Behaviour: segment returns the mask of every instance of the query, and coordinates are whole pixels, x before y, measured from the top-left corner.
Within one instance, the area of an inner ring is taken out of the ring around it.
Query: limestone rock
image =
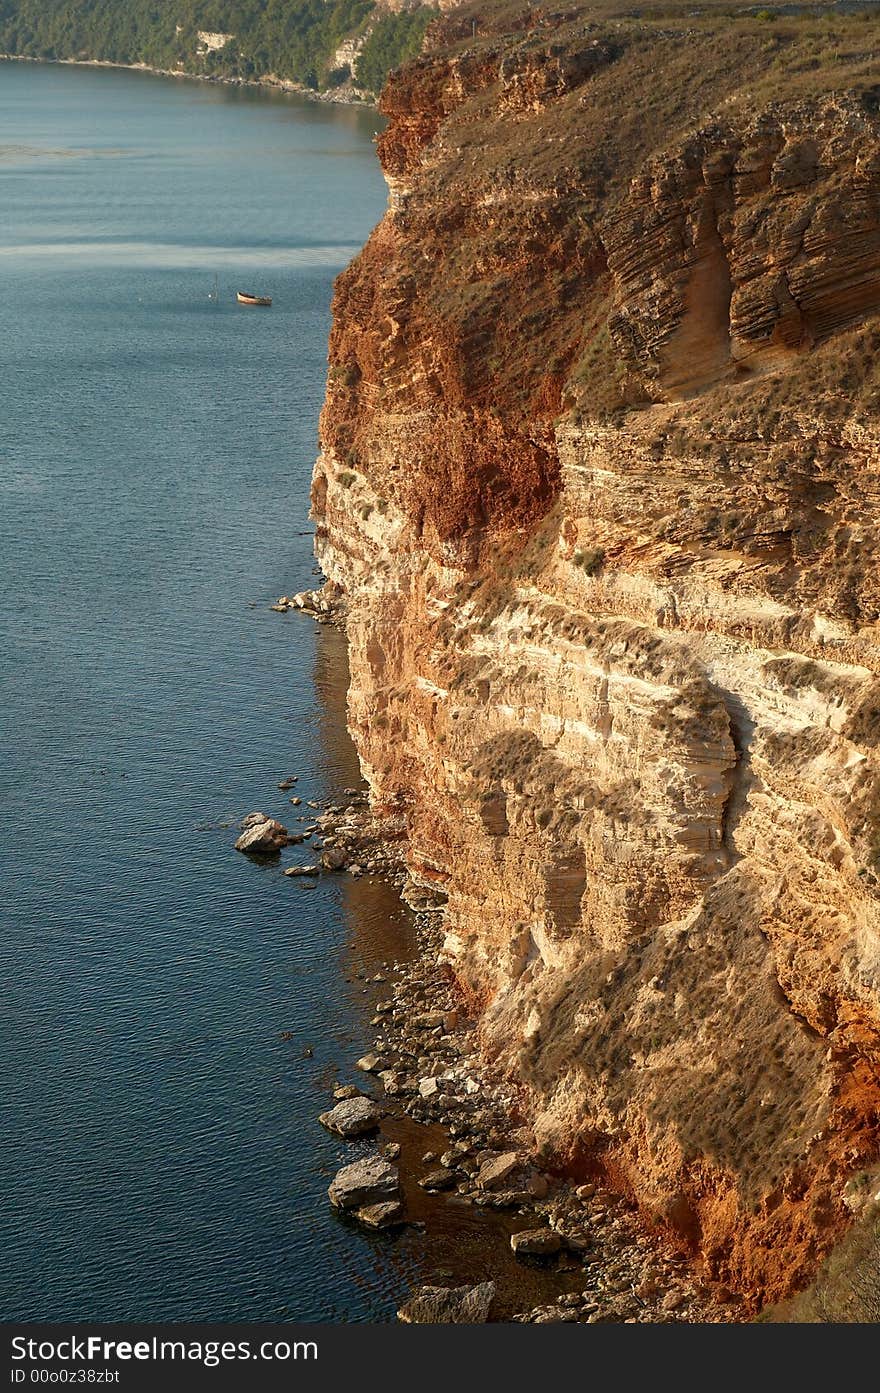
[[[330,1110],[320,1115],[319,1120],[323,1126],[341,1136],[347,1138],[362,1136],[376,1131],[384,1114],[384,1109],[371,1099],[364,1096],[355,1096],[340,1101]]]
[[[533,1256],[544,1256],[555,1255],[561,1251],[563,1244],[559,1234],[548,1228],[516,1232],[511,1236],[510,1243],[512,1250],[516,1255]]]
[[[379,152],[390,188],[389,210],[367,246],[336,283],[328,388],[312,490],[318,560],[346,603],[351,673],[349,724],[378,806],[404,809],[412,899],[423,905],[433,890],[446,902],[444,962],[479,1019],[480,1046],[516,1088],[516,1110],[553,1170],[575,1154],[602,1164],[651,1221],[700,1246],[717,1280],[746,1296],[746,1314],[804,1284],[853,1219],[841,1198],[848,1178],[875,1165],[880,1025],[880,512],[876,463],[880,455],[880,130],[875,101],[849,61],[826,68],[794,24],[782,72],[765,38],[737,27],[735,62],[720,63],[715,25],[602,38],[553,19],[531,35],[428,51],[389,80]],[[617,122],[640,85],[652,92],[651,122]]]
[[[374,1073],[381,1073],[386,1071],[388,1067],[387,1061],[381,1056],[373,1052],[369,1052],[356,1061],[356,1067],[363,1072]]]
[[[426,1175],[417,1182],[421,1188],[430,1193],[448,1190],[454,1186],[457,1178],[455,1172],[444,1167],[439,1167]]]
[[[476,1177],[477,1184],[483,1189],[492,1190],[499,1189],[523,1164],[521,1156],[515,1152],[507,1152],[487,1160],[481,1165]]]
[[[235,849],[254,855],[275,855],[290,842],[287,829],[275,819],[259,814],[250,814],[241,824],[243,830],[235,844]]]
[[[333,1206],[345,1210],[355,1209],[398,1198],[399,1176],[397,1167],[378,1155],[362,1159],[344,1167],[337,1173],[328,1190],[328,1196]]]
[[[374,1229],[383,1229],[397,1226],[404,1222],[404,1211],[402,1203],[396,1200],[391,1200],[360,1207],[354,1211],[354,1217],[366,1227]]]
[[[450,1323],[479,1324],[487,1322],[495,1294],[495,1283],[485,1282],[474,1286],[462,1286],[454,1288],[429,1286],[422,1286],[397,1313],[400,1321],[407,1323],[430,1324],[446,1324]]]

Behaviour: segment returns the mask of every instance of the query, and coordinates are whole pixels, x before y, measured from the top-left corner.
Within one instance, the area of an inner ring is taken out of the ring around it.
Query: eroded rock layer
[[[880,390],[873,366],[880,329],[880,120],[856,60],[846,90],[809,66],[789,93],[760,85],[778,59],[758,25],[677,33],[622,23],[600,29],[583,17],[496,34],[483,12],[477,39],[466,10],[433,31],[434,50],[391,80],[380,152],[391,192],[388,215],[336,288],[328,394],[313,492],[320,564],[346,595],[352,671],[350,722],[376,805],[406,814],[412,874],[448,894],[447,956],[479,1019],[485,1050],[516,1081],[547,1160],[622,1188],[754,1307],[802,1287],[852,1218],[853,1178],[877,1166],[880,1149]]]

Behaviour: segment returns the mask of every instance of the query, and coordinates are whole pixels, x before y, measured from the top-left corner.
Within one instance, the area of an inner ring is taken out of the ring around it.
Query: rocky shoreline
[[[0,57],[1,61],[47,64],[65,66],[109,68],[140,72],[178,79],[187,79],[216,85],[253,88],[278,92],[318,102],[371,108],[376,109],[376,99],[366,94],[361,94],[349,84],[328,91],[317,91],[291,80],[268,75],[250,79],[194,72],[182,69],[166,69],[142,63],[127,64],[100,59],[55,59],[3,53]]]
[[[340,799],[297,814],[303,830],[286,836],[312,859],[284,869],[299,885],[315,884],[319,874],[378,875],[391,882],[414,911],[418,951],[414,961],[388,964],[379,979],[383,995],[370,1022],[375,1032],[371,1048],[356,1062],[363,1083],[337,1085],[319,1121],[345,1139],[375,1137],[375,1150],[341,1168],[328,1189],[329,1203],[369,1229],[394,1228],[408,1222],[401,1181],[399,1144],[381,1140],[382,1124],[401,1116],[426,1126],[426,1136],[442,1128],[447,1144],[425,1150],[415,1181],[427,1193],[446,1196],[448,1203],[504,1212],[511,1222],[510,1246],[518,1261],[584,1277],[581,1289],[563,1292],[556,1300],[519,1311],[512,1319],[530,1323],[570,1322],[693,1323],[736,1321],[744,1317],[741,1301],[725,1289],[701,1281],[686,1258],[644,1228],[633,1205],[591,1184],[576,1185],[543,1168],[532,1133],[519,1110],[515,1088],[486,1069],[473,1023],[443,956],[443,904],[409,878],[404,864],[405,830],[402,820],[374,816],[365,790],[347,788]],[[398,1313],[401,1320],[417,1322],[491,1319],[492,1295],[481,1288],[422,1288]],[[271,608],[309,613],[320,622],[343,626],[338,594],[328,588],[280,598]],[[278,786],[287,791],[296,784],[293,776]]]

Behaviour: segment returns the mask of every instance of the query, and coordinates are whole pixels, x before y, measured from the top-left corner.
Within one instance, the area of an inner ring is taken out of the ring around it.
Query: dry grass
[[[823,1265],[814,1284],[795,1298],[763,1313],[760,1320],[772,1323],[875,1323],[880,1320],[880,1208],[876,1206],[837,1246]]]

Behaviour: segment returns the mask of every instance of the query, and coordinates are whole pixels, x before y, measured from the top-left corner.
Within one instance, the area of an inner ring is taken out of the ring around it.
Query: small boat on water
[[[250,293],[239,291],[237,293],[237,301],[242,304],[247,305],[269,307],[272,303],[272,299],[268,296],[260,296]]]

